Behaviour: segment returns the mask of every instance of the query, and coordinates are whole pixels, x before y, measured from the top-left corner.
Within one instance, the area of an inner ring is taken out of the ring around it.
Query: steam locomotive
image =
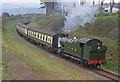
[[[75,61],[79,63],[83,63],[81,64],[89,68],[96,68],[96,67],[106,63],[105,56],[105,55],[107,48],[107,47],[101,44],[103,43],[99,40],[98,39],[84,38],[77,39],[77,38],[72,39],[68,38],[68,34],[58,33],[49,31],[36,28],[35,28],[25,25],[24,21],[23,20],[16,23],[16,30],[18,33],[29,41],[31,41],[39,45],[47,47],[49,51],[51,51],[57,54],[58,55],[65,57],[73,61]]]

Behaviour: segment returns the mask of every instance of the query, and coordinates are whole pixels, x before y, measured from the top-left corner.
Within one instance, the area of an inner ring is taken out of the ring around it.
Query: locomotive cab
[[[79,40],[80,44],[80,47],[82,43],[83,49],[83,59],[88,60],[88,64],[101,64],[106,62],[105,57],[105,55],[107,48],[106,46],[103,46],[101,41],[97,39],[83,38]]]

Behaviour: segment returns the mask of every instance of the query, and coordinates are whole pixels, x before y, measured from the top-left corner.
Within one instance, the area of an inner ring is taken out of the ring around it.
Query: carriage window
[[[41,40],[42,38],[42,33],[40,38]]]
[[[32,31],[32,35],[33,37],[33,33]]]
[[[33,31],[32,33],[32,37],[34,35]]]
[[[46,35],[46,40],[47,42],[47,38],[48,38]]]
[[[36,34],[35,32],[35,36],[36,38]]]
[[[34,38],[36,35],[34,31],[34,33]]]
[[[39,38],[39,33],[38,35],[38,40]]]
[[[51,44],[51,37],[49,40]]]
[[[34,33],[34,38],[35,36],[35,31]]]

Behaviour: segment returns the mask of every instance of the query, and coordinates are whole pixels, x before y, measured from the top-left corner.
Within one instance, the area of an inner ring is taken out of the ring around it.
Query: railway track
[[[80,67],[87,70],[88,71],[96,73],[96,74],[106,78],[109,80],[113,80],[119,82],[120,82],[120,75],[117,74],[107,70],[100,68],[96,69],[92,70],[94,69],[89,69],[84,67],[80,65],[78,66]],[[70,62],[69,60],[70,63],[78,65],[79,64],[71,61]],[[18,37],[22,37],[20,36],[18,36],[20,35],[15,31],[15,33]],[[34,46],[36,46],[40,48],[39,46],[34,44]],[[52,55],[58,56],[58,55],[56,55],[52,53]],[[59,56],[59,59],[60,58],[64,59],[61,57]],[[46,50],[43,48],[42,48],[42,49]],[[67,62],[69,61],[67,60],[66,60]],[[25,40],[28,42],[26,39]],[[48,51],[47,50],[47,52],[48,52]],[[49,51],[49,53],[50,53],[50,52]]]
[[[109,79],[112,80],[120,82],[120,75],[107,70],[105,69],[99,68],[95,70],[94,71],[94,72]]]

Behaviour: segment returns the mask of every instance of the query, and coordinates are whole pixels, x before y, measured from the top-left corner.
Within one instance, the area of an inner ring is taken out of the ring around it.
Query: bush
[[[120,17],[120,14],[113,14],[111,15],[107,13],[106,13],[102,15],[100,14],[96,15],[95,13],[94,17],[99,17],[110,16],[114,16],[112,17],[116,16]]]
[[[102,16],[111,16],[107,13],[106,13]]]
[[[120,17],[120,14],[117,16]]]
[[[100,17],[102,15],[100,14],[95,14],[94,17]]]

